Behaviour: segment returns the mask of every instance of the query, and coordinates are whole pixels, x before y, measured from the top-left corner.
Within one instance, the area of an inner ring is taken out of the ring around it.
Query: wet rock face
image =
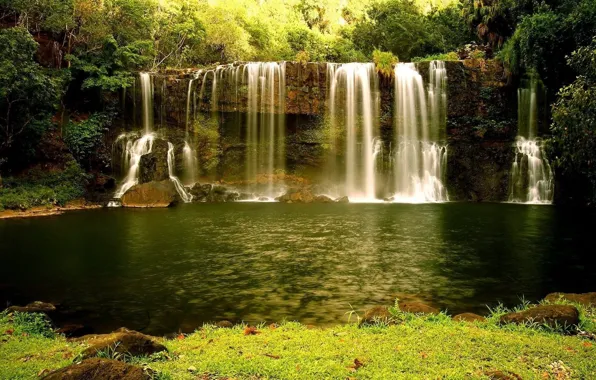
[[[552,293],[548,294],[545,298],[546,301],[553,302],[560,301],[558,300],[572,302],[580,304],[584,306],[596,306],[596,292],[591,292],[589,293],[579,293],[581,294],[573,293]]]
[[[74,341],[83,341],[90,346],[81,353],[82,358],[86,359],[91,357],[95,357],[99,352],[108,350],[123,354],[134,356],[151,355],[160,352],[167,351],[166,347],[155,340],[155,338],[138,332],[122,328],[110,334],[91,335],[87,335],[77,339]]]
[[[141,157],[139,165],[139,182],[140,184],[156,181],[163,181],[169,179],[169,173],[167,159],[168,145],[166,141],[157,138],[153,143],[151,152]]]
[[[524,323],[531,323],[544,324],[551,327],[572,326],[579,324],[579,312],[577,308],[573,306],[561,305],[540,305],[521,312],[510,313],[503,315],[500,319],[500,323],[504,324],[511,323],[519,324]]]
[[[43,377],[46,380],[70,380],[93,379],[110,379],[133,380],[147,380],[152,379],[150,375],[144,372],[142,368],[126,363],[114,360],[106,359],[93,358],[84,360],[53,372]]]
[[[136,207],[140,208],[163,207],[169,207],[175,204],[178,200],[178,194],[174,184],[169,180],[158,182],[150,182],[134,186],[121,197],[122,207]]]

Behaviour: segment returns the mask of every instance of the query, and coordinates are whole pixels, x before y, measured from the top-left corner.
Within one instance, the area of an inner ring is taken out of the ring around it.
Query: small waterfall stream
[[[245,180],[251,193],[260,196],[265,196],[271,199],[281,194],[283,187],[283,176],[277,176],[285,171],[285,99],[286,95],[285,70],[285,62],[251,62],[249,63],[220,65],[211,70],[199,71],[191,82],[202,82],[194,87],[189,83],[187,98],[187,131],[190,127],[191,103],[196,113],[200,106],[190,101],[191,97],[196,99],[196,91],[199,90],[199,101],[204,101],[206,94],[209,94],[208,80],[211,79],[210,98],[210,109],[216,116],[220,105],[227,102],[238,104],[241,98],[246,99]],[[186,171],[191,172],[196,169],[196,161],[191,160],[189,151],[185,148],[184,159]],[[191,155],[196,157],[196,151]]]
[[[515,158],[511,168],[509,202],[518,203],[543,204],[551,204],[554,196],[554,182],[552,169],[548,161],[545,157],[542,140],[537,136],[538,128],[538,91],[539,83],[533,77],[526,86],[518,89],[518,134],[514,147],[516,151]]]
[[[141,157],[152,152],[154,139],[160,138],[154,131],[154,94],[153,81],[150,73],[142,72],[139,77],[141,92],[143,134],[139,139],[136,132],[122,134],[116,139],[115,145],[126,141],[125,149],[122,152],[122,170],[127,172],[126,176],[112,198],[119,199],[129,190],[134,186],[138,184],[139,180]],[[176,189],[183,201],[190,202],[192,197],[180,182],[174,173],[175,169],[174,154],[174,147],[172,143],[168,141],[167,163],[168,163],[169,176],[175,185]],[[114,207],[119,206],[118,202],[112,201],[107,206]]]
[[[352,202],[372,202],[377,201],[376,190],[376,158],[383,146],[378,134],[379,102],[379,87],[378,76],[373,63],[349,63],[345,64],[328,64],[327,69],[329,80],[329,102],[330,122],[335,132],[345,128],[346,144],[345,173],[345,181],[343,195],[347,195]]]
[[[395,68],[395,145],[394,168],[395,191],[392,201],[410,203],[439,202],[448,201],[447,191],[443,184],[446,164],[447,147],[439,142],[441,131],[445,129],[446,99],[446,70],[443,62],[433,61],[430,65],[428,95],[428,104],[421,75],[413,63],[399,63]]]

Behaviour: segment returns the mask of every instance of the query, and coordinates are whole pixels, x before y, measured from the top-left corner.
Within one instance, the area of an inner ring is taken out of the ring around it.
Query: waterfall
[[[192,201],[193,197],[185,188],[180,181],[176,175],[175,177],[175,166],[174,145],[170,142],[168,142],[167,160],[168,168],[168,172],[170,180],[174,183],[176,189],[182,200],[187,203]]]
[[[190,133],[191,125],[191,98],[195,96],[192,91],[193,82],[200,77],[202,70],[201,70],[196,74],[194,79],[190,79],[187,92],[186,111],[186,130],[183,154],[183,163],[185,178],[185,183],[190,184],[194,184],[197,180],[197,174],[198,168],[196,152],[191,146],[189,142],[191,139]],[[194,106],[196,110],[196,104]]]
[[[267,62],[256,62],[244,64],[242,77],[246,82],[248,89],[247,100],[246,167],[246,179],[248,183],[255,182],[259,184],[266,181],[266,196],[271,198],[277,195],[274,188],[276,170],[285,170],[285,153],[284,149],[285,133],[285,63]],[[252,190],[258,191],[255,185]],[[238,74],[233,77],[238,78]]]
[[[382,145],[378,135],[377,121],[379,112],[378,107],[379,85],[374,63],[348,63],[346,64],[328,64],[327,69],[329,80],[329,105],[331,126],[336,132],[342,125],[345,129],[346,135],[345,180],[344,193],[353,202],[361,201],[368,202],[376,200],[376,158]],[[343,116],[339,111],[343,109]]]
[[[153,111],[153,85],[151,77],[149,73],[144,72],[140,74],[141,96],[142,106],[142,110],[143,114],[142,117],[144,130],[144,134],[147,135],[153,131],[154,118]]]
[[[432,61],[430,65],[429,74],[430,82],[428,88],[428,105],[421,75],[413,63],[399,63],[395,68],[395,146],[394,167],[395,193],[393,200],[397,202],[417,203],[428,202],[440,202],[448,200],[447,192],[443,184],[447,153],[447,146],[439,143],[441,131],[445,129],[446,113],[446,70],[443,62]]]
[[[193,149],[191,147],[187,141],[185,141],[183,151],[183,165],[185,177],[185,184],[193,184],[197,182],[198,161],[196,155],[196,151]]]
[[[118,199],[131,188],[138,183],[139,172],[140,170],[139,164],[142,156],[151,152],[153,143],[155,136],[154,134],[145,134],[145,135],[133,142],[128,140],[124,154],[126,158],[125,160],[128,164],[128,172],[123,182],[116,192],[114,198]]]
[[[514,145],[515,151],[515,158],[511,168],[509,202],[540,204],[551,204],[554,196],[554,186],[553,173],[550,165],[544,154],[542,140],[537,137],[538,125],[538,101],[537,96],[538,80],[531,78],[527,88],[518,88],[518,135]]]

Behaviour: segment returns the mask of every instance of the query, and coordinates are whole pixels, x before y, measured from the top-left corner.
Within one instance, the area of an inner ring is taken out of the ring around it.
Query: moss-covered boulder
[[[546,296],[545,300],[552,303],[560,300],[580,304],[588,307],[592,306],[596,306],[596,292],[584,293],[557,293],[551,293]]]
[[[573,306],[563,305],[541,305],[519,312],[508,313],[500,317],[500,323],[505,324],[512,323],[516,324],[531,323],[535,323],[547,325],[551,327],[574,326],[579,323],[579,312],[577,308]]]
[[[82,341],[89,345],[80,355],[84,359],[96,356],[100,352],[112,352],[134,356],[151,355],[160,352],[167,351],[167,348],[156,340],[156,338],[134,331],[123,328],[109,334],[87,335],[73,341]]]

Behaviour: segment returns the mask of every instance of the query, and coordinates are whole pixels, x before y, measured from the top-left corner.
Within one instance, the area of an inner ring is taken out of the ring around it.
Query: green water
[[[0,288],[8,302],[24,302],[37,299],[58,302],[69,311],[69,318],[90,324],[100,331],[124,326],[154,333],[193,329],[204,322],[225,319],[248,322],[294,320],[309,324],[328,325],[348,320],[345,312],[380,304],[390,304],[395,297],[406,300],[419,299],[452,312],[470,311],[481,312],[501,301],[509,305],[516,305],[522,295],[531,300],[539,299],[551,291],[596,291],[596,257],[592,246],[596,215],[587,211],[572,211],[543,206],[456,203],[417,205],[381,204],[325,204],[230,203],[226,204],[189,204],[170,209],[141,210],[113,209],[73,212],[61,216],[0,221]]]

